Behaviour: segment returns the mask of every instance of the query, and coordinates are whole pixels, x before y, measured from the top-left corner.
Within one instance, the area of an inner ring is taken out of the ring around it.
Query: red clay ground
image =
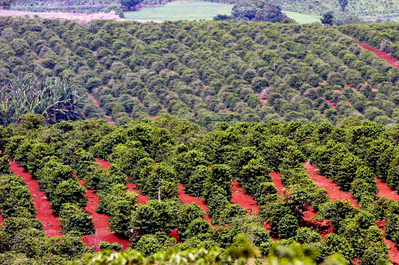
[[[211,219],[207,211],[208,211],[208,207],[204,202],[202,198],[191,196],[185,193],[185,188],[181,183],[178,187],[178,194],[179,198],[183,204],[190,204],[194,202],[198,204],[203,210],[205,215],[204,219],[211,223]],[[212,225],[212,227],[217,227],[213,225]]]
[[[20,177],[24,179],[24,181],[32,195],[34,204],[37,214],[37,219],[41,221],[46,235],[48,237],[62,236],[61,231],[61,224],[58,217],[57,218],[50,207],[50,202],[47,198],[44,192],[39,189],[38,181],[34,179],[30,173],[24,172],[24,168],[18,165],[15,161],[11,161],[11,165],[10,170]]]
[[[387,199],[392,199],[396,201],[399,201],[399,197],[398,193],[390,188],[387,183],[383,182],[380,178],[376,178],[378,187],[379,187],[379,192],[376,196],[383,196],[389,198]],[[395,243],[389,239],[385,239],[384,242],[388,247],[389,249],[389,257],[393,262],[394,260],[394,264],[399,264],[399,250]],[[385,230],[385,225],[386,221],[385,220],[383,221],[378,221],[377,224],[384,232]]]
[[[391,55],[383,51],[376,49],[375,48],[363,43],[358,43],[360,47],[364,49],[372,52],[378,56],[380,58],[386,61],[393,66],[399,68],[399,60],[395,59],[396,58],[391,57]]]
[[[282,183],[281,178],[281,174],[277,172],[272,172],[268,174],[271,176],[272,180],[276,187],[278,191],[277,194],[281,196],[284,194],[284,190],[288,189]]]
[[[339,190],[338,185],[331,180],[320,174],[318,169],[307,161],[304,165],[308,174],[319,188],[325,188],[328,192],[329,197],[332,201],[343,199],[348,199],[356,208],[360,208],[356,201],[350,193]],[[377,178],[377,183],[380,189],[380,190],[377,196],[385,196],[395,200],[399,199],[399,196],[392,191],[387,184],[383,182]],[[395,243],[388,239],[385,239],[384,242],[389,248],[389,257],[394,264],[399,264],[399,251]],[[377,224],[380,228],[384,232],[385,221],[377,221]],[[385,234],[383,237],[385,238]]]
[[[232,198],[230,202],[234,204],[238,204],[245,209],[252,215],[257,215],[259,211],[259,207],[257,201],[253,199],[253,197],[243,191],[243,187],[238,182],[233,180],[232,183],[233,186],[231,190],[232,190]]]
[[[85,195],[89,200],[85,209],[92,216],[96,230],[94,235],[84,236],[84,242],[90,246],[95,248],[96,251],[100,251],[99,245],[103,241],[107,241],[111,243],[117,242],[124,245],[123,249],[124,251],[131,242],[127,239],[123,237],[117,235],[113,232],[109,231],[108,215],[102,214],[97,213],[95,210],[99,203],[99,199],[97,195],[95,190],[87,190]]]
[[[383,196],[389,198],[387,199],[392,199],[396,201],[399,201],[399,196],[397,192],[398,191],[392,190],[393,189],[389,187],[389,185],[378,178],[376,178],[378,189],[379,187],[379,191],[377,195],[378,196]]]
[[[309,207],[308,211],[303,212],[303,217],[304,221],[299,225],[303,226],[310,227],[319,232],[322,235],[323,239],[325,235],[332,233],[332,228],[331,224],[329,220],[314,220],[314,219],[317,215],[313,208]],[[268,174],[272,177],[272,180],[276,187],[278,191],[277,194],[279,195],[283,195],[285,190],[288,188],[282,184],[281,178],[281,174],[277,172],[272,172]],[[265,225],[266,229],[268,228]]]
[[[147,197],[147,196],[142,195],[140,191],[135,189],[135,186],[137,185],[133,184],[130,183],[126,185],[128,187],[129,191],[133,191],[137,193],[138,193],[139,197],[138,198],[138,202],[140,203],[144,203],[144,204],[150,200]],[[109,169],[111,163],[106,160],[102,159],[100,159],[96,158],[96,162],[100,164],[102,168],[103,168],[107,170]]]
[[[100,251],[100,243],[103,241],[107,241],[113,243],[123,244],[123,249],[124,251],[131,242],[127,239],[112,232],[109,229],[108,215],[98,213],[95,211],[100,201],[97,195],[97,190],[88,190],[84,195],[88,198],[88,202],[85,209],[92,216],[94,224],[95,229],[95,234],[93,235],[84,236],[83,241],[88,245],[95,248],[96,251]],[[80,184],[85,187],[86,186],[83,180],[79,180]]]
[[[320,188],[323,188],[327,190],[329,198],[333,201],[345,199],[351,201],[349,202],[357,208],[360,208],[355,199],[349,192],[347,192],[340,190],[338,185],[331,180],[324,176],[319,172],[318,168],[312,165],[308,161],[304,163],[304,167],[306,168],[306,171],[315,184]]]

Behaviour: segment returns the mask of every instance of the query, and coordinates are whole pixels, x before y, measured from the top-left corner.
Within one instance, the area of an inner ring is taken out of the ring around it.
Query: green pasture
[[[283,11],[288,17],[294,20],[300,24],[305,24],[309,23],[320,22],[320,18],[322,17],[316,15],[304,14],[296,12],[284,11]]]
[[[147,21],[163,21],[190,20],[188,21],[197,20],[211,20],[218,14],[226,14],[230,16],[233,5],[215,3],[198,1],[175,1],[162,5],[148,6],[137,11],[125,12],[125,18],[130,19],[135,19]],[[303,14],[296,12],[285,11],[288,17],[289,17],[301,24],[307,23],[320,22],[320,16],[314,15]]]
[[[212,20],[215,15],[220,14],[225,14],[230,15],[232,10],[233,5],[214,3],[209,2],[193,1],[174,1],[176,2],[171,2],[164,5],[149,6],[145,8],[141,9],[137,11],[128,12],[124,12],[125,18],[152,21],[163,21],[170,20],[168,21],[185,20],[198,20]]]

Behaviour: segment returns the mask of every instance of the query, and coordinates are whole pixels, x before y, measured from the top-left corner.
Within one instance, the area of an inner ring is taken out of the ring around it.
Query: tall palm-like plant
[[[77,120],[81,114],[81,109],[84,104],[84,100],[83,95],[76,90],[70,80],[62,80],[58,78],[48,78],[41,82],[33,79],[23,80],[18,78],[13,80],[7,85],[0,88],[0,124],[7,125],[11,123],[18,122],[20,116],[25,113],[29,112],[43,115],[49,123],[54,123],[63,120]]]

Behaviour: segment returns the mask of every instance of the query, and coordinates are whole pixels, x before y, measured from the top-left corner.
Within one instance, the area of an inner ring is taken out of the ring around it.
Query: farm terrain
[[[291,261],[306,264],[399,264],[399,148],[399,82],[398,23],[346,25],[327,28],[319,24],[283,24],[216,21],[169,21],[161,23],[143,23],[127,20],[117,21],[77,15],[71,19],[36,18],[0,16],[0,264],[108,264],[112,258],[133,259],[139,264],[187,264],[187,260],[226,265],[239,260],[245,264],[261,264],[273,261],[288,262],[285,253],[292,253]],[[182,9],[201,2],[174,2],[154,9],[181,5]],[[305,21],[311,18],[292,14]],[[210,7],[220,4],[204,3]]]

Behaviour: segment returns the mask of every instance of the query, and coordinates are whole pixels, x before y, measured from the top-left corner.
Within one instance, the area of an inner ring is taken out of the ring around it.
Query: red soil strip
[[[129,183],[125,185],[127,186],[129,191],[134,192],[138,194],[138,200],[137,198],[138,203],[142,203],[145,204],[151,199],[148,199],[148,197],[144,195],[142,195],[140,191],[136,189],[135,190],[136,184]]]
[[[87,245],[95,248],[95,251],[101,251],[100,246],[101,241],[108,241],[106,242],[114,243],[123,244],[123,249],[121,250],[126,250],[128,246],[131,242],[125,238],[117,235],[115,233],[110,231],[108,219],[108,215],[98,213],[95,211],[100,201],[97,195],[97,190],[86,190],[85,196],[89,199],[85,209],[93,218],[94,226],[96,230],[94,235],[90,235],[84,236],[83,240]],[[84,187],[86,187],[84,180],[78,180],[79,184],[80,184]]]
[[[126,250],[127,246],[131,243],[128,239],[117,235],[113,232],[109,231],[108,215],[97,213],[95,210],[98,205],[100,200],[97,195],[95,190],[87,190],[85,195],[89,200],[85,209],[92,216],[96,230],[94,235],[84,236],[84,242],[90,246],[94,247],[96,251],[100,251],[100,244],[103,240],[112,243],[116,242],[124,245],[122,250]]]
[[[176,238],[177,242],[177,243],[181,243],[180,237],[179,237],[178,233],[178,229],[174,229],[176,230],[169,230],[171,231],[167,234],[170,236]]]
[[[322,237],[333,232],[333,229],[329,220],[311,220],[317,216],[317,214],[311,206],[307,211],[303,212],[303,216],[304,222],[300,225],[302,226],[311,227],[318,231],[322,236]],[[272,172],[268,174],[272,177],[272,180],[278,190],[277,194],[280,195],[284,195],[284,190],[288,188],[282,184],[281,178],[281,174],[277,172]],[[264,227],[267,229],[267,226]]]
[[[58,217],[55,216],[52,209],[50,209],[50,202],[47,198],[44,192],[40,190],[37,180],[33,179],[33,177],[29,172],[24,172],[24,168],[19,165],[14,161],[11,161],[11,165],[10,170],[20,177],[24,179],[24,181],[32,195],[35,209],[36,209],[37,215],[36,217],[42,222],[45,233],[48,237],[62,236],[61,231],[61,224]]]
[[[347,192],[340,190],[338,185],[331,180],[324,176],[319,172],[318,168],[312,165],[311,165],[308,160],[307,162],[303,163],[307,173],[313,181],[319,188],[323,188],[327,190],[329,198],[333,201],[340,200],[344,199],[349,200],[350,203],[357,208],[360,208],[355,199],[349,192]]]
[[[336,103],[335,103],[330,100],[327,100],[326,98],[326,102],[330,104],[333,109],[336,110],[337,106],[336,108]]]
[[[397,246],[392,240],[386,239],[382,242],[385,243],[388,247],[388,254],[389,258],[393,263],[394,265],[398,265],[399,263],[399,250]]]
[[[268,174],[271,176],[272,180],[276,187],[278,191],[277,194],[281,196],[284,194],[284,190],[288,188],[282,184],[281,178],[281,174],[277,172],[272,172]]]
[[[399,197],[398,192],[389,187],[389,185],[378,178],[376,178],[378,189],[379,187],[379,191],[377,195],[375,196],[383,196],[389,198],[387,199],[392,199],[396,201],[399,201]]]
[[[99,102],[95,99],[93,95],[89,93],[88,95],[90,99],[94,105],[99,106]]]
[[[360,91],[354,88],[353,87],[353,91],[357,94],[360,94]]]
[[[232,192],[232,198],[230,202],[234,204],[238,204],[245,209],[252,215],[257,215],[259,211],[259,207],[257,201],[254,200],[252,196],[248,194],[243,191],[243,187],[238,182],[233,180],[232,182],[233,186],[231,190]]]
[[[139,194],[138,201],[140,203],[144,203],[144,204],[150,200],[147,197],[147,196],[142,195],[140,191],[135,189],[136,185],[130,183],[126,185],[128,187],[129,191],[133,191]],[[102,159],[100,159],[96,158],[96,162],[100,164],[102,168],[108,170],[110,166],[111,163],[106,160]]]
[[[208,211],[208,207],[204,202],[202,198],[191,196],[185,193],[185,187],[181,184],[179,185],[178,186],[178,194],[179,198],[183,204],[190,204],[194,202],[196,203],[202,208],[205,215],[204,219],[211,223],[211,219],[207,211]],[[215,228],[217,226],[212,225],[212,227],[214,227]]]
[[[393,66],[399,68],[399,60],[395,59],[396,58],[391,57],[391,55],[383,51],[376,49],[375,48],[363,43],[358,43],[360,47],[364,49],[372,52],[378,56],[380,58],[386,61]]]
[[[397,246],[392,240],[388,239],[386,239],[385,230],[386,221],[384,220],[379,220],[375,222],[377,223],[376,224],[384,233],[384,235],[382,236],[384,239],[383,243],[387,245],[388,247],[389,257],[391,261],[392,261],[394,265],[398,265],[399,263],[399,250]]]
[[[95,158],[96,162],[100,164],[103,169],[108,170],[110,166],[111,163],[106,160],[102,159],[100,159],[96,158],[96,160]]]

